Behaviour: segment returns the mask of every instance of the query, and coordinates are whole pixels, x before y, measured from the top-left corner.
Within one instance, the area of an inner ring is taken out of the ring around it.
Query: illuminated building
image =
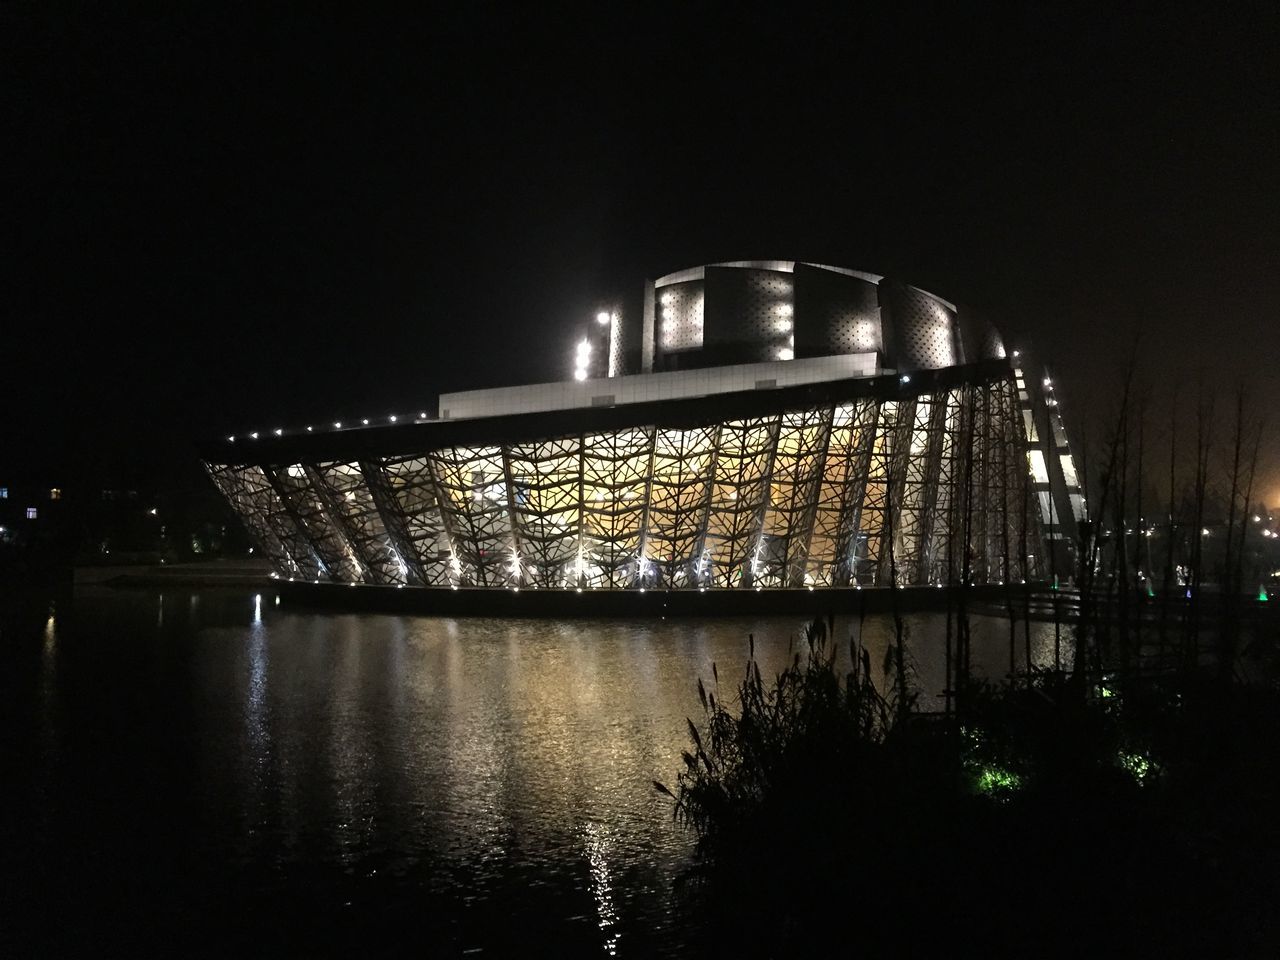
[[[437,412],[294,430],[272,427],[224,440],[208,471],[282,579],[389,586],[569,589],[788,589],[1015,582],[1066,574],[1083,502],[1048,376],[1029,377],[994,327],[962,315],[955,306],[918,288],[866,273],[791,261],[761,261],[702,266],[647,283],[636,307],[614,306],[590,317],[574,350],[571,380],[442,395]]]

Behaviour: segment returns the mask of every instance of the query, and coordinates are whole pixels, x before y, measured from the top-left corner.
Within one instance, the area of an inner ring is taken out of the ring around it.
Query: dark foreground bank
[[[822,629],[814,627],[811,650],[774,677],[753,662],[728,680],[722,667],[702,688],[704,721],[694,726],[678,780],[655,784],[698,840],[698,855],[683,884],[704,950],[739,956],[910,956],[1061,957],[1094,956],[1273,957],[1280,946],[1280,921],[1273,907],[1280,895],[1280,778],[1280,696],[1274,684],[1227,681],[1199,669],[1140,678],[1036,673],[999,688],[979,683],[958,691],[951,715],[921,715],[911,688],[895,683],[897,667],[889,656],[883,673],[855,648],[851,670],[840,667]]]

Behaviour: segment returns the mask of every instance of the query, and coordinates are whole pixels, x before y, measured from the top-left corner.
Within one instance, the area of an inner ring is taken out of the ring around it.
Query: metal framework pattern
[[[407,455],[273,464],[209,464],[210,475],[282,578],[393,586],[570,589],[704,589],[833,587],[1007,581],[1039,576],[1043,547],[1040,501],[1033,486],[1019,395],[1010,375],[929,392],[883,391],[881,396],[792,406],[767,415],[682,425],[659,423],[485,445],[439,447]]]

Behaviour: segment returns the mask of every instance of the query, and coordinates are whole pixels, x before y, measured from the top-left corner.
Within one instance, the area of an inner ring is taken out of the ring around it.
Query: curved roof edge
[[[857,278],[877,285],[885,277],[881,275],[809,261],[779,260],[745,260],[721,262],[685,269],[668,274],[654,281],[655,287],[661,287],[676,283],[705,278],[706,266],[746,269],[758,269],[789,273],[793,273],[797,263]]]

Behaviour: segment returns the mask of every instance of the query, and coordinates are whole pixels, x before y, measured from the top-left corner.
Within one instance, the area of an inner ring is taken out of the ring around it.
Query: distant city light
[[[389,417],[389,421],[393,423],[397,422],[397,416],[395,415],[390,415]]]
[[[313,431],[313,427],[309,425],[305,428],[307,432],[311,432]]]
[[[910,375],[905,374],[901,376],[900,381],[901,383],[905,384],[910,382]]]
[[[148,511],[150,515],[154,516],[157,515],[157,509],[153,507]]]
[[[421,419],[426,419],[427,417],[427,413],[425,412],[420,412],[418,416]]]
[[[276,436],[280,436],[283,434],[283,430],[281,428],[277,428],[273,431]]]
[[[258,439],[259,435],[257,432],[251,432],[250,435],[251,439],[255,439],[254,440]]]
[[[362,425],[366,425],[366,427],[369,423],[369,420],[366,418],[361,420]]]
[[[339,421],[333,423],[334,430],[335,429],[341,429],[343,424]]]
[[[235,442],[235,438],[236,439],[234,435],[230,435],[226,438],[228,442]]]

